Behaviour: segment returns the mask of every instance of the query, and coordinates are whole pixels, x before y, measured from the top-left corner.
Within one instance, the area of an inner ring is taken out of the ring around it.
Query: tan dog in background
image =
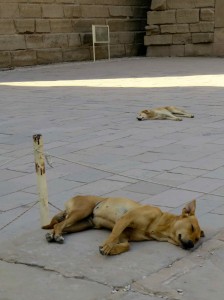
[[[61,234],[81,231],[91,228],[106,228],[113,231],[108,238],[100,248],[100,253],[104,255],[114,255],[122,253],[129,250],[129,241],[138,241],[151,240],[166,241],[186,249],[191,249],[204,234],[199,225],[195,215],[196,201],[194,200],[184,207],[181,215],[177,216],[166,212],[162,212],[159,208],[148,205],[142,205],[132,200],[124,198],[104,198],[96,196],[77,196],[67,201],[65,205],[65,211],[61,212],[54,217],[49,225],[42,227],[44,229],[53,229],[52,233],[47,233],[46,238],[48,242],[52,242],[63,243],[64,239]]]
[[[166,106],[164,107],[160,107],[152,109],[146,110],[144,110],[138,113],[137,118],[139,121],[146,120],[167,120],[182,121],[182,117],[190,118],[194,118],[194,115],[191,114],[180,108],[178,108],[174,106]]]

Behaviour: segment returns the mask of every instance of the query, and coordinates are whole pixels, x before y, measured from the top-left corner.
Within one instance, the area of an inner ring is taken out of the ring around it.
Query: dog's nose
[[[137,120],[142,121],[142,117],[137,117]]]
[[[192,240],[190,240],[186,242],[183,242],[183,245],[184,249],[190,249],[194,247],[194,244]]]

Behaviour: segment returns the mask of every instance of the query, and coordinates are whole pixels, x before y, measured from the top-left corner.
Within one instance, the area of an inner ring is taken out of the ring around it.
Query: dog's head
[[[196,243],[198,242],[201,237],[204,237],[204,233],[201,229],[199,225],[198,221],[195,215],[196,205],[196,200],[193,200],[193,201],[189,203],[183,208],[181,216],[179,216],[174,226],[174,239],[177,244],[178,245],[185,249],[189,249],[193,248]]]
[[[137,119],[140,121],[147,120],[148,118],[148,116],[150,112],[149,110],[144,110],[140,112],[137,114]]]

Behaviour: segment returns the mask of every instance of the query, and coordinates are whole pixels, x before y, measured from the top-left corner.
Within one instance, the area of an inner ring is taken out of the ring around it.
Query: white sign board
[[[92,25],[92,31],[93,49],[93,57],[95,62],[95,44],[101,43],[106,44],[108,44],[108,59],[110,59],[110,43],[109,26],[107,25]]]

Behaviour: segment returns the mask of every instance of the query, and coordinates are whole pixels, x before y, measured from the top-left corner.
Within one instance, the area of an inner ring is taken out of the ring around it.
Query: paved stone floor
[[[133,58],[117,60],[43,66],[0,72],[0,265],[0,300],[29,299],[74,299],[78,300],[111,299],[133,300],[160,299],[223,299],[224,261],[224,124],[224,60],[217,58]],[[54,207],[62,208],[65,201],[75,194],[88,194],[129,197],[143,203],[149,203],[176,214],[180,213],[184,204],[195,198],[197,202],[197,216],[206,236],[194,251],[188,252],[167,243],[149,242],[133,243],[131,251],[115,257],[104,257],[99,254],[98,247],[109,234],[105,231],[88,231],[67,236],[64,245],[47,244],[44,237],[45,232],[40,229],[39,210],[38,205],[34,205],[38,199],[34,166],[32,136],[36,133],[42,133],[45,148],[52,166],[47,165],[48,191],[51,217],[58,210]],[[136,121],[136,113],[140,110],[161,105],[174,105],[182,107],[195,114],[195,119],[185,119],[181,122],[165,121]]]

